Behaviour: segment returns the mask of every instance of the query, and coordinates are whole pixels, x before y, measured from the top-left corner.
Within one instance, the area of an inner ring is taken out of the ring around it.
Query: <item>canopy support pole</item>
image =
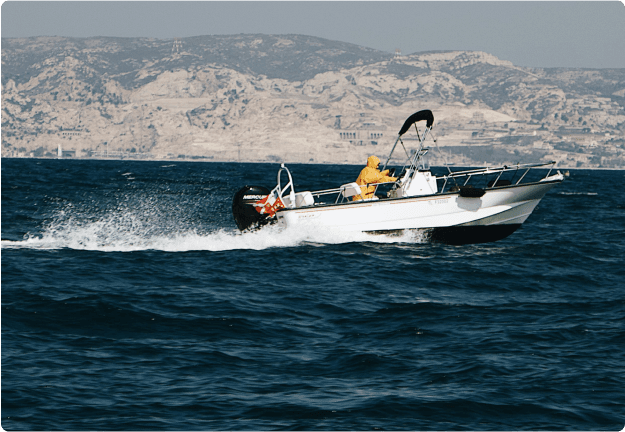
[[[400,141],[401,135],[398,135],[398,136],[386,161],[383,167],[382,171],[385,170],[390,160],[398,142]]]

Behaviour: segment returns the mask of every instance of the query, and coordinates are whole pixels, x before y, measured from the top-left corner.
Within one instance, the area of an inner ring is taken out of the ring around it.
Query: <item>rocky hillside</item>
[[[2,39],[2,156],[56,157],[60,145],[66,157],[116,157],[221,160],[362,163],[368,154],[386,155],[404,119],[417,110],[428,108],[434,110],[438,152],[432,151],[433,162],[469,165],[554,160],[571,167],[625,167],[625,69],[536,69],[519,67],[483,52],[424,52],[399,57],[354,45],[306,36],[237,35],[233,36],[207,36],[170,40],[135,38],[48,38]]]

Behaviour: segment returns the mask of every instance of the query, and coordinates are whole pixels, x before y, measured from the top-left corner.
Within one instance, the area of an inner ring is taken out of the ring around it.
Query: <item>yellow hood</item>
[[[376,168],[380,162],[380,160],[377,156],[373,155],[369,157],[367,161],[367,166],[371,168]]]

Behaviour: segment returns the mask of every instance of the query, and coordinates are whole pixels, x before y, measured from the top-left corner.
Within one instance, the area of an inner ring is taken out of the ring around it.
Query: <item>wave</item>
[[[599,194],[595,192],[568,192],[564,191],[566,192],[557,192],[558,195],[577,195],[592,196],[596,196]]]

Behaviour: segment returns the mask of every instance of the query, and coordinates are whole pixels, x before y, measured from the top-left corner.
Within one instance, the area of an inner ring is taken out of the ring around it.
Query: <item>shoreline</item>
[[[255,163],[262,164],[278,164],[283,163],[287,164],[310,165],[327,165],[327,162],[310,162],[288,161],[271,161],[267,160],[257,161],[242,161],[224,160],[202,159],[185,159],[135,158],[54,158],[44,157],[40,158],[34,157],[8,157],[2,156],[0,160],[10,159],[11,160],[20,160],[24,159],[35,160],[80,161],[122,161],[145,162],[164,162],[213,163],[228,163],[245,164]],[[571,170],[625,171],[625,167],[576,167],[560,166],[556,164],[552,169]],[[492,167],[498,166],[503,164],[487,165],[429,165],[432,167],[439,168],[443,168],[447,167],[452,168],[485,167],[485,166]],[[363,164],[351,163],[336,163],[335,165],[358,166]],[[515,165],[507,165],[512,167]]]

